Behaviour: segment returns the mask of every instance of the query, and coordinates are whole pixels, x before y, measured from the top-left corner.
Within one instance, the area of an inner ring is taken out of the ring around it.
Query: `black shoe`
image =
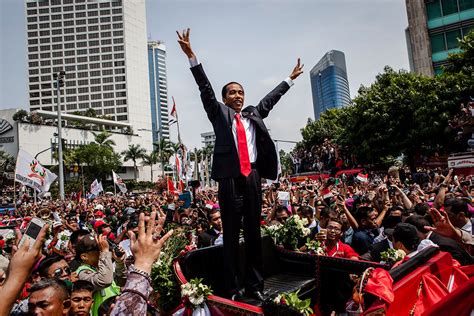
[[[265,298],[261,291],[257,290],[253,290],[255,291],[250,291],[246,292],[246,296],[251,298],[262,302],[265,301]]]

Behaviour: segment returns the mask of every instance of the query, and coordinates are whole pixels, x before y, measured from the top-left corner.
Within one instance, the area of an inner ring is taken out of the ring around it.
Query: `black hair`
[[[93,293],[94,291],[94,287],[92,283],[88,281],[84,280],[76,280],[72,285],[71,293],[73,292],[85,290]]]
[[[216,213],[221,211],[218,209],[213,209],[215,208],[211,209],[208,212],[208,221],[210,222],[212,219],[212,215],[216,214]]]
[[[43,279],[33,284],[30,289],[30,295],[37,291],[38,291],[51,287],[61,294],[61,300],[63,301],[69,298],[69,292],[67,286],[65,282],[59,279]]]
[[[420,242],[420,238],[418,236],[416,227],[411,224],[407,223],[399,223],[395,228],[393,234],[393,240],[394,242],[398,241],[402,243],[404,247],[410,251],[415,250]]]
[[[39,265],[37,270],[40,276],[44,278],[48,278],[48,271],[49,267],[55,263],[66,259],[62,256],[57,254],[53,254],[44,258]]]
[[[328,207],[323,208],[320,213],[320,219],[321,217],[326,218],[330,219],[328,220],[336,219],[338,216],[337,212],[335,210]]]
[[[429,205],[425,203],[419,203],[415,205],[414,210],[416,214],[421,215],[423,216],[427,214],[429,209]]]
[[[302,206],[298,208],[298,211],[301,215],[302,216],[306,217],[310,216],[311,218],[314,217],[314,213],[313,209],[309,206]]]
[[[415,226],[418,231],[422,233],[428,233],[428,229],[427,231],[424,227],[426,226],[430,226],[430,222],[423,216],[419,215],[412,215],[405,219],[405,223],[411,224],[411,225]]]
[[[375,208],[367,206],[358,207],[355,213],[354,216],[358,223],[361,224],[362,220],[364,220],[368,218],[370,213],[375,210],[373,209]]]
[[[288,208],[286,206],[282,205],[277,205],[275,210],[275,214],[280,213],[284,211],[288,213],[289,214]]]
[[[79,239],[79,237],[81,237],[89,234],[88,230],[80,229],[78,230],[73,232],[70,237],[70,242],[74,247],[76,246]]]
[[[227,92],[227,87],[232,84],[236,84],[240,86],[243,89],[242,85],[240,83],[236,82],[230,82],[223,86],[223,87],[221,92],[223,100],[226,96]]]
[[[450,198],[445,201],[444,205],[445,209],[447,207],[451,207],[450,211],[455,214],[458,214],[462,212],[464,213],[466,217],[470,218],[470,213],[468,210],[468,205],[466,201],[467,200],[456,198]]]

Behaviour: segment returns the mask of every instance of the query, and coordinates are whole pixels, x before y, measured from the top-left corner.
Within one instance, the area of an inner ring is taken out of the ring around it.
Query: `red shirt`
[[[358,253],[353,250],[350,246],[340,241],[338,241],[336,245],[330,249],[328,249],[325,244],[325,249],[328,256],[342,258],[350,259],[352,257],[359,257]]]

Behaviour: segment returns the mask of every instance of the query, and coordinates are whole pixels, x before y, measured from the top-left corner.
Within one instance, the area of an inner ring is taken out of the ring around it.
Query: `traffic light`
[[[54,73],[53,75],[53,79],[55,80],[54,84],[56,88],[57,86],[58,82],[59,83],[59,87],[63,87],[64,85],[65,80],[65,75],[66,75],[65,71],[61,71],[58,73]]]

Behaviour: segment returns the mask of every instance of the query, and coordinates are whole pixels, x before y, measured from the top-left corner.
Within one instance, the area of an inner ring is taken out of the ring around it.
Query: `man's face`
[[[368,215],[367,219],[363,220],[363,225],[367,228],[371,229],[373,228],[377,228],[378,226],[375,220],[377,219],[378,213],[378,212],[374,209],[368,213]]]
[[[66,315],[69,309],[65,305],[64,303],[69,304],[69,300],[68,302],[63,301],[61,295],[53,287],[49,287],[44,289],[36,291],[32,293],[29,299],[28,305],[29,315],[54,316]]]
[[[223,100],[224,104],[230,107],[238,113],[240,113],[244,103],[244,92],[242,86],[234,83],[229,85],[226,88],[226,95]]]
[[[284,210],[283,211],[277,212],[276,217],[276,219],[279,223],[284,224],[288,218],[289,217],[288,213]]]
[[[84,316],[89,315],[90,311],[91,308],[94,301],[93,300],[92,292],[85,290],[81,290],[77,291],[74,291],[71,295],[71,308],[70,315],[77,316]]]
[[[342,226],[340,223],[332,221],[329,221],[328,225],[326,226],[327,234],[327,239],[333,241],[331,240],[336,240],[336,241],[340,239],[342,235]]]
[[[455,227],[459,228],[463,227],[466,223],[464,213],[461,212],[457,214],[451,211],[451,206],[448,206],[444,208],[444,209],[448,216],[451,222]]]
[[[221,216],[220,212],[217,212],[213,214],[212,213],[210,222],[212,227],[219,231],[223,230],[222,229],[222,225]]]
[[[54,263],[49,267],[48,272],[48,277],[51,278],[58,278],[62,280],[69,280],[70,282],[70,274],[71,272],[69,267],[66,261],[65,260],[61,260],[59,261]]]

